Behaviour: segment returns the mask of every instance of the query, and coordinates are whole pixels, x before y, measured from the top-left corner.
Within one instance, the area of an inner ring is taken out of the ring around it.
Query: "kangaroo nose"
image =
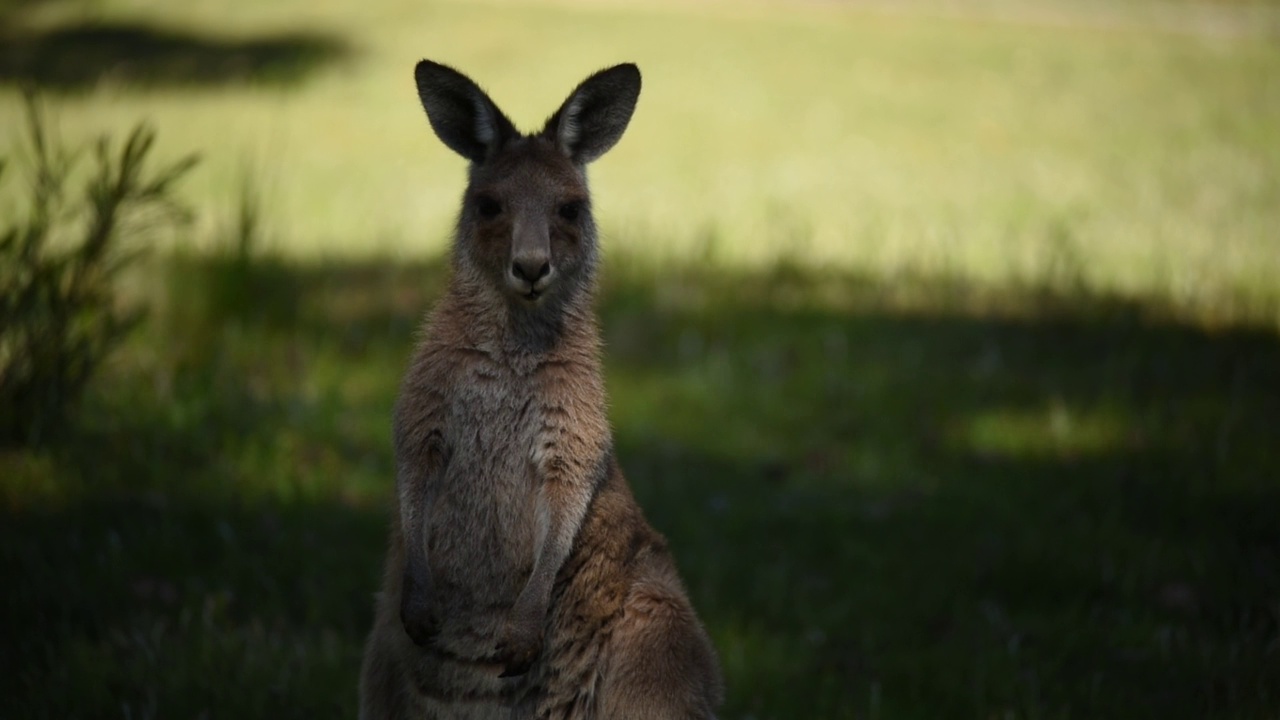
[[[550,273],[550,263],[544,258],[539,257],[535,258],[517,258],[512,262],[511,272],[517,278],[532,284],[542,279]]]

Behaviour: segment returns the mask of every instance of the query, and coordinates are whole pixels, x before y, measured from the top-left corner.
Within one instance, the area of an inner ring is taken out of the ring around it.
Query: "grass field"
[[[188,186],[207,236],[248,170],[260,180],[282,249],[292,255],[424,257],[443,248],[463,165],[432,137],[412,88],[411,67],[423,55],[458,65],[479,80],[523,127],[539,124],[586,72],[625,58],[637,61],[645,74],[644,98],[626,140],[593,175],[611,252],[754,267],[782,258],[878,273],[908,269],[957,274],[987,282],[1034,281],[1068,263],[1090,285],[1210,307],[1226,296],[1274,304],[1280,261],[1273,239],[1280,224],[1280,83],[1280,7],[1167,2],[1108,5],[984,2],[969,16],[940,1],[887,6],[851,3],[629,7],[619,3],[307,2],[173,4],[126,0],[67,6],[46,0],[27,14],[25,40],[14,43],[3,75],[40,78],[74,92],[62,105],[62,126],[70,138],[126,127],[144,116],[159,126],[164,149],[175,156],[199,149],[207,160]],[[0,93],[0,124],[12,126],[19,110],[12,88]],[[74,34],[85,15],[102,24],[96,35]]]
[[[150,119],[168,158],[199,150],[204,161],[182,186],[196,222],[133,274],[129,288],[150,314],[93,387],[71,432],[41,447],[0,448],[0,577],[4,578],[0,716],[29,718],[349,717],[381,559],[392,478],[389,414],[418,319],[442,286],[444,244],[465,169],[430,134],[409,80],[413,62],[423,55],[455,64],[482,82],[522,126],[536,125],[588,71],[625,58],[640,62],[646,85],[632,130],[592,175],[607,246],[602,302],[613,425],[622,462],[652,522],[667,535],[727,671],[725,718],[1280,718],[1280,135],[1280,13],[1273,6],[1226,3],[816,3],[433,3],[36,1],[0,5],[0,126],[17,136],[20,82],[41,82],[71,142]],[[227,236],[244,183],[260,189],[266,240],[251,257],[236,257]],[[20,208],[15,180],[6,176],[0,207]]]

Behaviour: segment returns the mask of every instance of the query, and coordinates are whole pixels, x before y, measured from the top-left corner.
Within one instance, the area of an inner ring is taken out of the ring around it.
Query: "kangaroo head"
[[[459,216],[455,262],[472,276],[490,284],[517,306],[536,308],[550,297],[565,297],[590,284],[597,254],[597,238],[584,168],[618,142],[633,113],[642,82],[636,65],[624,64],[602,70],[582,82],[536,134],[521,134],[488,96],[469,78],[446,66],[423,59],[414,69],[418,93],[432,127],[444,144],[470,161],[469,181]]]

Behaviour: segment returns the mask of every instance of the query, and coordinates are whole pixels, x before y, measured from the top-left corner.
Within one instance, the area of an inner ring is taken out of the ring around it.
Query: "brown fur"
[[[473,162],[456,233],[451,284],[429,319],[403,384],[395,415],[397,490],[383,585],[366,651],[360,686],[361,718],[504,718],[711,718],[722,697],[722,682],[714,650],[688,599],[664,540],[645,520],[613,455],[593,303],[597,243],[584,166],[615,144],[630,118],[639,90],[639,72],[627,64],[597,73],[578,87],[539,135],[522,136],[474,83],[447,67],[423,60],[415,72],[427,116],[443,142]]]

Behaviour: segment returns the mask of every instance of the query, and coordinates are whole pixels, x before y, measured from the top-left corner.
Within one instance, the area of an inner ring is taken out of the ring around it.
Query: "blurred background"
[[[5,586],[0,692],[12,717],[353,717],[361,649],[379,580],[393,470],[388,422],[419,319],[439,293],[466,166],[432,135],[413,88],[412,65],[423,56],[455,66],[479,82],[522,129],[536,129],[589,72],[625,60],[640,64],[645,88],[627,136],[591,170],[605,254],[602,311],[613,424],[623,465],[654,526],[667,535],[728,675],[724,718],[1277,718],[1280,704],[1280,3],[1201,0],[609,1],[0,0],[0,568]]]

